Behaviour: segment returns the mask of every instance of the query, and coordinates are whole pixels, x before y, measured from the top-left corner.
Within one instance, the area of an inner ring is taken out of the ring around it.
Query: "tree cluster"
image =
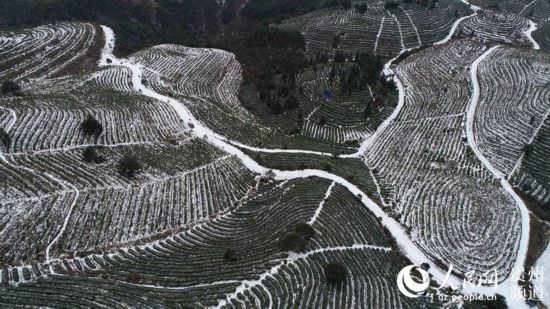
[[[233,51],[243,64],[244,74],[244,83],[255,85],[260,99],[275,114],[280,114],[286,111],[297,109],[299,105],[299,101],[295,95],[296,86],[296,75],[309,64],[305,60],[305,41],[300,32],[285,31],[270,27],[261,27],[246,38],[243,45],[236,44]]]
[[[342,93],[349,94],[353,92],[366,90],[368,86],[378,83],[380,77],[380,73],[383,67],[383,63],[380,57],[367,53],[358,53],[353,59],[353,65],[349,68],[343,68],[338,70],[333,66],[329,74],[329,83],[338,75],[340,77]],[[345,57],[342,53],[338,53],[335,56],[335,62],[340,64]]]
[[[68,21],[75,20],[101,23],[112,27],[117,35],[116,51],[123,54],[127,54],[146,47],[163,43],[174,43],[186,45],[197,45],[202,41],[205,33],[216,32],[220,30],[222,14],[229,20],[235,16],[243,1],[229,0],[233,5],[223,5],[215,0],[130,0],[36,0],[0,0],[0,27],[14,27],[33,26],[58,21]]]
[[[361,92],[370,89],[374,96],[373,100],[369,100],[363,99],[361,105],[365,107],[363,111],[364,118],[368,118],[372,115],[373,109],[381,108],[385,105],[388,95],[396,90],[395,83],[391,80],[386,80],[382,75],[383,63],[380,57],[367,53],[359,53],[352,57],[341,52],[336,52],[334,60],[334,64],[329,73],[329,83],[333,82],[338,77],[340,84],[340,90],[342,94],[347,95],[357,92]],[[320,119],[318,124],[322,125],[326,123],[326,119]],[[349,59],[353,65],[346,65],[342,63]]]
[[[299,108],[300,104],[299,100],[294,94],[296,87],[296,79],[293,73],[288,74],[285,72],[282,76],[280,83],[275,83],[271,77],[267,76],[258,83],[258,87],[259,97],[262,102],[267,105],[274,114],[280,114],[286,111]]]

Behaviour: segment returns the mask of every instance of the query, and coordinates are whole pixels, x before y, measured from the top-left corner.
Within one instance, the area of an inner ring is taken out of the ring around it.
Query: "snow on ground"
[[[280,181],[292,179],[306,178],[314,176],[330,180],[345,187],[352,193],[360,198],[362,203],[378,217],[383,225],[390,231],[404,254],[415,264],[429,263],[433,265],[430,271],[436,281],[441,282],[446,281],[458,287],[461,280],[454,276],[448,277],[447,271],[432,264],[430,260],[411,239],[399,222],[392,218],[356,186],[345,179],[325,171],[306,169],[304,170],[288,171],[272,170],[275,179]],[[117,59],[111,54],[112,46],[108,46],[102,59],[111,59],[111,64],[127,67],[132,71],[132,78],[135,89],[145,95],[170,104],[185,123],[194,123],[193,134],[200,137],[204,137],[209,143],[239,158],[247,168],[257,173],[266,174],[269,170],[259,164],[236,147],[231,145],[236,143],[229,140],[208,128],[201,122],[195,118],[185,105],[178,101],[149,89],[142,84],[142,66],[125,59]],[[114,43],[114,33],[107,27],[103,26],[108,44]],[[466,290],[467,293],[485,293],[492,296],[495,290],[489,289],[477,289],[475,290]],[[400,97],[405,95],[399,80],[395,78],[400,88]],[[392,60],[386,66],[385,71],[393,73],[390,67]],[[106,64],[107,61],[101,63]]]
[[[273,174],[275,180],[282,181],[312,177],[319,177],[332,182],[310,222],[314,222],[322,210],[325,200],[329,198],[333,187],[337,184],[343,186],[360,199],[362,204],[372,212],[391,233],[403,253],[415,264],[430,263],[430,259],[412,239],[414,235],[409,235],[400,222],[389,215],[360,189],[345,179],[325,171],[308,169],[292,171],[270,170],[258,163],[239,149],[238,147],[260,152],[277,153],[301,153],[327,156],[332,154],[320,152],[289,149],[264,149],[245,145],[229,139],[216,132],[197,119],[183,102],[159,93],[143,84],[146,69],[142,63],[125,59],[120,59],[114,56],[115,34],[110,28],[102,26],[105,37],[105,45],[99,61],[100,66],[107,67],[111,66],[126,68],[121,72],[129,72],[134,91],[164,103],[174,110],[181,121],[193,135],[204,140],[218,148],[239,159],[249,170],[262,175]],[[526,207],[513,190],[501,171],[497,169],[486,159],[478,148],[473,131],[473,124],[480,93],[480,88],[477,78],[478,66],[489,54],[499,47],[495,46],[483,53],[471,66],[473,93],[466,117],[467,139],[476,156],[495,177],[500,179],[500,185],[510,194],[517,204],[522,216],[521,240],[517,258],[514,262],[515,267],[522,267],[526,257],[529,232],[529,218]],[[392,64],[402,53],[413,51],[416,47],[405,49],[404,38],[399,20],[395,15],[391,15],[400,34],[401,52],[384,66],[384,74],[393,79],[399,89],[399,103],[391,116],[384,121],[374,133],[364,140],[356,153],[342,157],[357,158],[362,157],[369,147],[395,120],[401,112],[405,101],[405,87],[392,68]],[[77,188],[50,175],[46,175],[66,189],[77,193],[58,232],[46,249],[46,263],[57,260],[51,257],[51,249],[59,240],[67,226],[80,192]],[[468,294],[481,293],[492,296],[495,292],[505,295],[509,295],[509,291],[515,284],[509,277],[496,291],[491,288],[470,288],[463,291]],[[453,285],[460,285],[461,280],[454,276],[447,277],[447,271],[432,264],[430,271],[436,281],[442,282],[446,280]],[[455,21],[448,36],[435,44],[439,45],[449,42],[461,22],[476,15],[475,13]],[[535,49],[539,46],[531,37],[531,33],[536,30],[536,24],[530,20],[530,28],[524,33],[532,42]],[[419,44],[421,41],[419,32],[408,13],[403,9],[404,15],[411,24]],[[508,299],[515,308],[520,308],[526,304]],[[7,130],[8,132],[17,120],[17,114],[10,109],[14,119]],[[352,249],[370,248],[369,245],[353,245]],[[547,248],[543,257],[549,260]],[[9,164],[5,157],[0,153],[1,159]],[[375,47],[381,34],[377,34]],[[381,31],[385,16],[379,26]],[[243,286],[251,282],[244,280]],[[291,260],[301,258],[290,256]],[[479,7],[471,7],[477,12]],[[6,40],[0,40],[0,44],[4,44]]]

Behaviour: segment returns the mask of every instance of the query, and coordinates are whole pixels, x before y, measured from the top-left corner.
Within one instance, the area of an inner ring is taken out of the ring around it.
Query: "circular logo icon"
[[[428,289],[430,281],[429,275],[427,271],[416,265],[410,265],[403,268],[399,273],[397,277],[397,282],[398,288],[402,294],[406,296],[411,298],[415,298],[419,297]],[[414,269],[421,277],[421,283],[414,280],[411,273]]]

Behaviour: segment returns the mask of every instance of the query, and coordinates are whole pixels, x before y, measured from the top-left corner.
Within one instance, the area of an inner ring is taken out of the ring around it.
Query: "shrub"
[[[103,132],[103,128],[101,124],[91,115],[88,115],[87,119],[82,122],[81,127],[85,135],[90,136],[94,136],[97,138]]]
[[[239,259],[237,253],[234,249],[229,248],[225,251],[224,256],[224,260],[230,262],[234,262],[238,260]]]
[[[130,272],[126,277],[126,281],[133,283],[139,283],[141,280],[141,275],[139,273],[135,272]]]
[[[123,176],[130,179],[135,177],[136,174],[141,170],[142,166],[140,162],[134,157],[130,156],[125,156],[119,161],[118,168],[119,173]]]
[[[300,252],[305,250],[305,244],[306,246],[305,240],[301,235],[295,232],[291,232],[283,239],[282,244],[282,249],[286,251],[289,251]]]
[[[7,132],[2,128],[0,128],[0,142],[6,147],[4,148],[9,148],[9,147],[11,143],[11,138]]]
[[[327,120],[325,116],[321,116],[318,123],[320,125],[325,125],[327,122]]]
[[[385,101],[384,97],[383,97],[379,95],[377,95],[374,100],[373,103],[374,106],[378,108],[379,107],[381,107],[385,105]]]
[[[298,223],[295,227],[295,232],[306,240],[308,240],[314,236],[315,236],[316,233],[312,226],[304,222],[300,223]]]
[[[17,95],[20,94],[21,87],[15,82],[10,80],[8,81],[3,82],[2,87],[2,92],[4,95],[13,94]]]
[[[331,262],[325,266],[324,273],[325,271],[325,277],[327,281],[327,282],[331,283],[336,284],[343,282],[346,278],[347,275],[346,270],[343,264],[338,262]]]
[[[105,162],[105,158],[97,153],[96,148],[97,147],[89,146],[84,149],[82,154],[83,158],[84,161],[88,163],[94,163],[99,164]]]

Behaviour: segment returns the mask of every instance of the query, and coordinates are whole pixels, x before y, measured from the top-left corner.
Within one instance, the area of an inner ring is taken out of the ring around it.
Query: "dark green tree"
[[[309,240],[310,238],[314,237],[316,233],[312,226],[304,222],[300,222],[302,223],[298,223],[295,227],[295,231],[298,235],[302,236],[305,240]]]
[[[20,86],[15,82],[11,80],[9,80],[2,83],[2,93],[5,95],[11,94],[15,95],[19,95],[21,90]]]
[[[11,143],[11,138],[9,134],[2,128],[0,128],[0,142],[4,145],[6,149],[8,149]]]
[[[224,256],[224,260],[230,262],[234,262],[239,260],[236,250],[229,248],[225,251]]]
[[[94,163],[98,164],[102,163],[106,161],[104,157],[98,154],[97,151],[96,147],[92,146],[88,146],[83,150],[82,155],[84,161],[88,163]]]
[[[103,131],[103,127],[92,115],[88,115],[87,119],[82,122],[81,127],[81,128],[85,135],[89,136],[93,136],[96,138],[100,137],[99,136]]]
[[[138,159],[132,156],[124,156],[119,162],[118,166],[118,170],[121,175],[129,179],[131,179],[135,177],[138,172],[142,169],[142,166]]]
[[[282,249],[286,251],[300,252],[305,250],[306,243],[304,238],[299,234],[295,232],[291,232],[286,235],[282,242]]]
[[[324,273],[325,271],[325,277],[327,281],[328,282],[334,284],[342,283],[346,279],[347,275],[346,269],[344,265],[342,263],[338,262],[331,262],[325,266]]]

